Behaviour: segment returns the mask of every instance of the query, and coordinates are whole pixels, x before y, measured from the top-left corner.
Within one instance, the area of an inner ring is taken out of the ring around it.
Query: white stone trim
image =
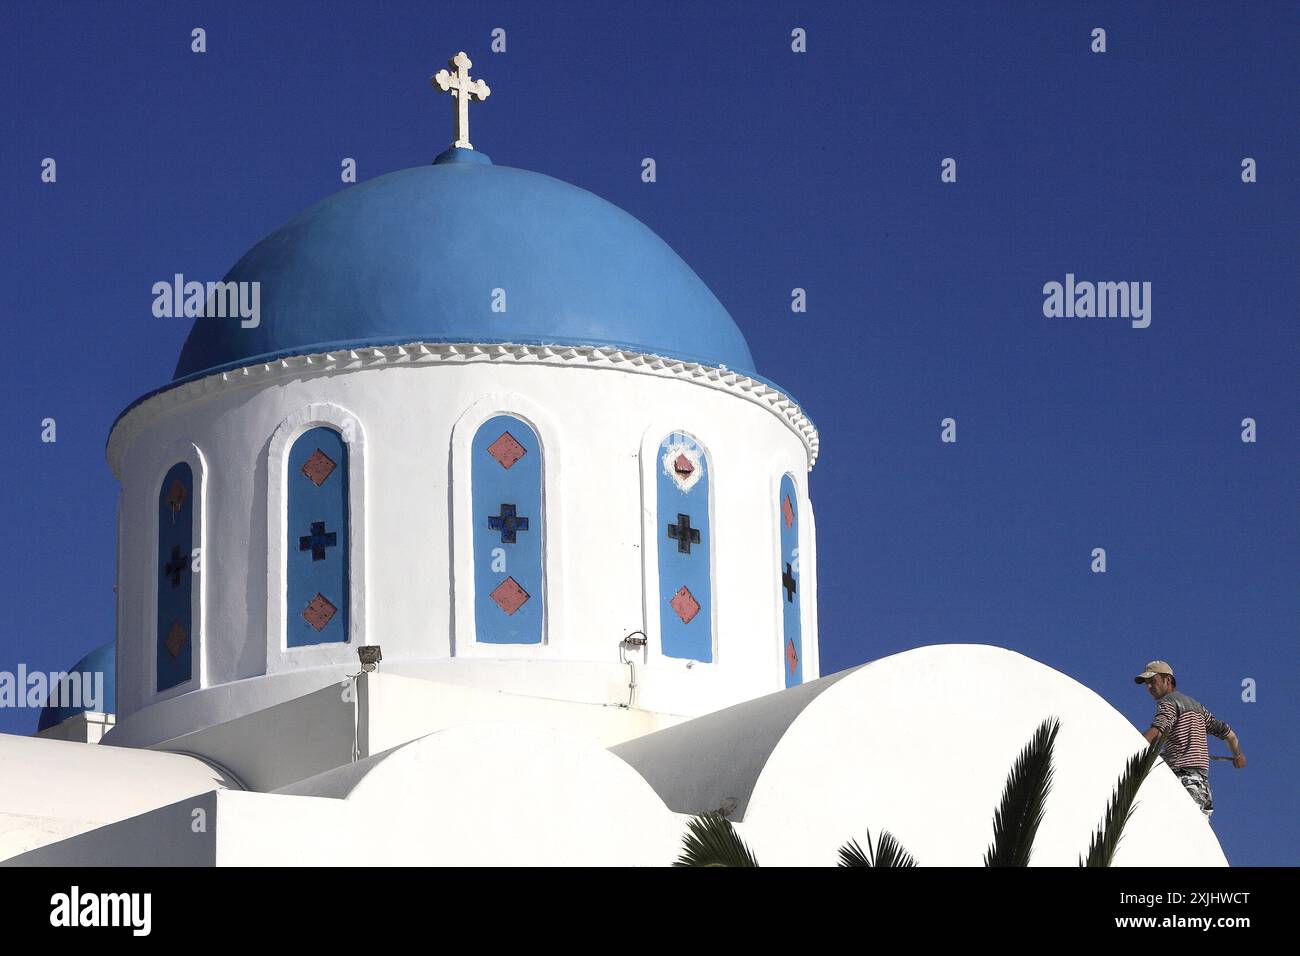
[[[800,553],[802,574],[801,583],[806,580],[803,630],[805,637],[805,659],[804,676],[805,682],[821,677],[818,617],[817,584],[819,571],[816,538],[816,523],[810,496],[806,488],[801,491],[805,512],[801,512],[800,519],[803,524],[804,544]],[[812,663],[811,670],[807,664],[810,659]]]
[[[152,582],[148,589],[144,631],[146,640],[142,656],[144,679],[140,686],[148,689],[148,703],[155,703],[206,686],[206,639],[205,602],[207,554],[205,548],[208,515],[207,500],[207,465],[201,449],[188,440],[171,440],[155,453],[148,466],[153,477],[149,489],[149,533],[147,554],[150,565],[145,579]],[[193,478],[191,549],[199,549],[200,569],[195,573],[191,562],[191,675],[189,679],[162,691],[157,687],[158,615],[158,591],[160,583],[158,545],[158,515],[161,484],[172,467],[180,463],[188,464]]]
[[[332,403],[313,403],[290,414],[276,428],[269,443],[267,458],[267,636],[267,673],[300,668],[357,663],[356,648],[365,643],[366,626],[367,560],[366,514],[369,506],[366,491],[366,435],[359,419],[352,412]],[[289,648],[286,643],[286,530],[288,495],[288,457],[294,441],[309,429],[324,426],[339,431],[348,448],[349,610],[348,641]]]
[[[108,442],[107,457],[114,474],[120,479],[123,453],[139,433],[165,412],[212,394],[234,388],[268,384],[284,378],[301,378],[306,374],[399,365],[484,362],[557,365],[614,370],[683,380],[732,394],[769,409],[799,436],[807,450],[809,471],[814,466],[819,450],[819,436],[812,423],[789,395],[736,371],[612,347],[417,342],[405,345],[348,349],[289,357],[220,372],[158,392],[130,410],[116,423]]]
[[[511,392],[497,392],[481,396],[465,409],[454,424],[451,439],[451,532],[454,560],[452,567],[454,610],[450,657],[467,657],[548,659],[559,656],[565,631],[564,602],[559,584],[564,580],[561,547],[562,536],[549,530],[559,526],[560,491],[563,472],[559,426],[542,406],[527,397]],[[541,453],[542,556],[541,561],[543,602],[542,639],[540,644],[478,643],[476,637],[475,569],[473,524],[472,453],[473,439],[484,422],[501,415],[514,416],[530,426],[537,438]]]

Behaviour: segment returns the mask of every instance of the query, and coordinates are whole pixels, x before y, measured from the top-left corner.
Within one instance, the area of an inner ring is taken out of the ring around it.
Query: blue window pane
[[[317,427],[302,434],[291,448],[288,464],[287,553],[286,646],[293,647],[348,641],[349,629],[349,600],[348,451],[341,435],[331,428]]]
[[[471,448],[472,505],[476,633],[477,642],[503,644],[539,644],[543,641],[542,512],[542,458],[539,442],[531,427],[516,417],[503,415],[487,420],[476,432]]]
[[[158,692],[168,689],[191,680],[193,635],[192,602],[194,585],[191,561],[193,542],[194,512],[194,485],[192,471],[187,463],[173,465],[164,478],[159,493],[157,565],[158,577],[156,671]]]
[[[799,541],[798,496],[795,486],[789,475],[784,475],[781,482],[778,509],[778,519],[781,539],[780,598],[783,610],[783,656],[786,688],[795,686],[803,682],[803,656],[799,584],[800,580],[798,554]]]
[[[657,516],[656,528],[660,598],[659,616],[662,653],[667,656],[712,663],[714,640],[712,626],[710,500],[708,469],[703,449],[692,437],[675,432],[661,443],[655,465],[656,473]]]

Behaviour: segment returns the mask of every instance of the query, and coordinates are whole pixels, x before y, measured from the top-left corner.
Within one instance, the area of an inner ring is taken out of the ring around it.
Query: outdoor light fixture
[[[371,672],[376,670],[378,663],[383,659],[380,645],[366,645],[364,646],[359,646],[357,650],[363,672]]]

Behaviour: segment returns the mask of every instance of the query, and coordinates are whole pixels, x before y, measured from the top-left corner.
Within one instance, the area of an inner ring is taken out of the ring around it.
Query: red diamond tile
[[[306,460],[301,469],[302,473],[318,487],[322,485],[330,476],[338,465],[319,448]]]
[[[165,648],[173,658],[177,658],[188,641],[188,634],[179,621],[174,620],[164,642]]]
[[[513,578],[508,576],[489,595],[494,601],[507,615],[511,615],[531,597]]]
[[[321,594],[317,593],[302,612],[302,616],[312,627],[318,631],[322,630],[330,621],[337,612],[336,606]]]
[[[507,470],[520,458],[527,452],[520,443],[507,431],[502,433],[486,450]]]
[[[684,624],[690,622],[698,613],[701,606],[688,589],[684,585],[669,602],[672,608]]]
[[[188,496],[188,489],[182,481],[178,478],[173,480],[169,487],[168,492],[165,498],[165,502],[171,511],[176,515],[183,506],[184,502]]]
[[[795,515],[794,509],[792,503],[788,494],[784,498],[782,505],[782,514],[787,528],[791,527],[793,523]]]
[[[674,469],[677,474],[685,477],[691,475],[695,469],[694,466],[685,454],[679,454],[674,462]]]
[[[799,663],[799,657],[792,639],[788,639],[786,647],[786,663],[791,674],[795,673]]]

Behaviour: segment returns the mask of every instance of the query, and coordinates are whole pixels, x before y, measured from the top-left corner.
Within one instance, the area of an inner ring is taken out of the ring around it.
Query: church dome
[[[480,153],[455,148],[430,166],[397,171],[349,188],[319,202],[254,246],[225,276],[227,282],[260,282],[258,325],[245,328],[238,317],[198,317],[174,370],[176,380],[295,354],[422,341],[615,346],[754,374],[752,357],[739,327],[704,283],[663,240],[636,218],[585,190],[538,173],[493,165]]]
[[[66,674],[80,673],[79,683],[81,688],[89,688],[96,674],[102,674],[103,699],[99,701],[88,700],[87,691],[80,691],[75,695],[68,693],[68,697],[80,697],[80,703],[64,706],[54,706],[47,704],[40,712],[37,728],[38,732],[56,726],[76,714],[91,710],[91,703],[98,703],[98,712],[115,713],[115,677],[116,643],[111,641],[87,653],[77,663],[67,670]],[[57,696],[57,688],[50,688],[51,697]]]

